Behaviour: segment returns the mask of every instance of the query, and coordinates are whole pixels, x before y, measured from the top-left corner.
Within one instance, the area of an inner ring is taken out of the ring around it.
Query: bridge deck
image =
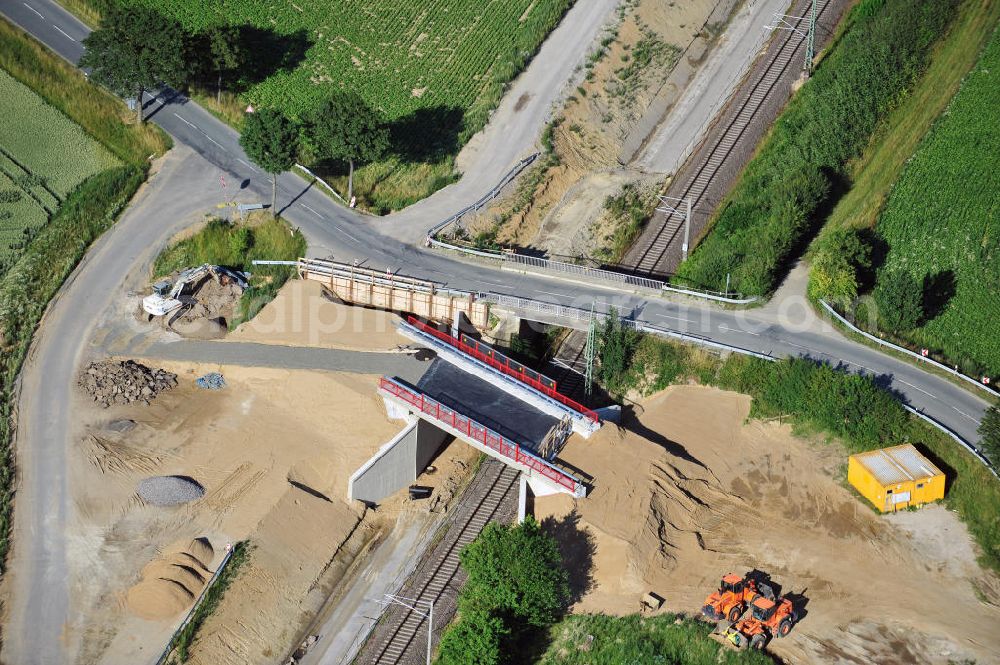
[[[419,390],[441,403],[462,413],[506,437],[521,444],[525,448],[535,453],[548,432],[559,422],[556,418],[543,412],[486,381],[447,362],[436,359],[418,383]]]

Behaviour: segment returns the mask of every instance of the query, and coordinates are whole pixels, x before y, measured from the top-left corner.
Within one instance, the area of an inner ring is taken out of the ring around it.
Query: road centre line
[[[536,292],[559,297],[568,298],[573,298],[573,296],[566,294],[562,293],[550,292],[538,289],[535,289]]]
[[[345,231],[336,226],[331,226],[334,230],[348,238],[348,239],[355,244],[360,244],[360,242],[351,235]]]
[[[240,158],[237,158],[237,162],[238,161],[246,166],[255,172],[259,172],[259,170],[252,165],[246,161]]]
[[[69,35],[56,25],[54,23],[53,26],[56,30],[62,34],[71,41],[75,42],[78,40],[76,40]]]
[[[321,219],[323,219],[322,215],[312,208],[306,204],[300,204],[301,206],[315,215]]]
[[[174,111],[173,115],[186,124],[193,128],[198,129],[197,126],[187,120],[179,115],[175,112]]]
[[[753,335],[754,336],[760,336],[760,334],[754,332],[743,330],[729,328],[720,324],[718,327],[721,331],[722,330],[740,333]]]
[[[950,407],[964,417],[973,422],[978,424],[979,422],[978,420],[961,410],[954,406]]]
[[[933,398],[933,399],[937,399],[937,397],[931,393],[928,392],[908,382],[898,378],[895,380],[925,394]]]
[[[40,17],[44,19],[44,16],[38,11],[25,2],[21,3],[32,12],[33,12]]]
[[[656,313],[655,312],[651,315],[657,317],[681,321],[689,323],[695,323],[695,321],[686,318],[675,316]]]

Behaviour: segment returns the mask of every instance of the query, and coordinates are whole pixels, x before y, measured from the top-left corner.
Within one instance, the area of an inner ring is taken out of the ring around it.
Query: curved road
[[[343,208],[290,173],[279,177],[281,214],[304,230],[314,255],[366,260],[367,265],[442,282],[453,288],[500,293],[606,311],[610,306],[650,323],[775,356],[809,356],[873,375],[905,401],[952,429],[967,441],[977,442],[976,426],[988,404],[983,398],[935,375],[850,340],[813,314],[795,280],[766,307],[743,311],[719,310],[706,305],[653,299],[531,275],[519,275],[461,261],[417,247],[427,227],[489,189],[517,157],[529,152],[558,96],[615,2],[578,2],[507,95],[488,126],[459,158],[468,173],[463,179],[404,212],[384,218],[369,218]],[[18,440],[21,494],[31,498],[17,503],[10,603],[3,647],[4,663],[71,663],[85,617],[70,616],[68,566],[77,565],[68,555],[65,530],[70,498],[66,485],[65,461],[70,432],[67,414],[73,374],[95,323],[109,310],[124,278],[140,279],[156,251],[194,212],[209,209],[221,198],[217,180],[221,169],[232,187],[242,184],[238,198],[244,202],[267,200],[270,180],[250,163],[238,145],[238,134],[195,104],[182,99],[147,101],[149,114],[174,137],[178,147],[116,227],[97,242],[49,310],[23,375]],[[78,61],[87,29],[50,0],[0,0],[0,11],[68,60]],[[154,218],[139,211],[145,197],[156,201]]]

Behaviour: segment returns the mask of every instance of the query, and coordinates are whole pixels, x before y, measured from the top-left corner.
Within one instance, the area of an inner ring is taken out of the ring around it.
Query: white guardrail
[[[997,397],[997,392],[981,382],[939,362],[910,350],[887,341],[860,329],[850,322],[825,301],[821,299],[820,304],[836,319],[851,330],[876,343],[934,366],[973,385],[992,396]]]
[[[512,296],[481,292],[477,294],[477,299],[492,302],[500,306],[525,311],[533,311],[561,318],[579,321],[590,321],[592,316],[600,321],[606,320],[607,315],[602,313],[592,313],[588,310]],[[772,356],[710,340],[705,338],[651,325],[625,318],[620,318],[623,324],[641,332],[675,339],[708,347],[754,357],[773,362],[779,360]],[[904,409],[923,420],[952,438],[984,465],[994,475],[1000,478],[992,462],[973,446],[947,427],[929,416],[902,402]]]
[[[507,295],[480,292],[476,294],[477,300],[494,303],[499,306],[524,311],[546,314],[554,317],[589,323],[592,317],[600,321],[606,320],[608,314],[594,313],[584,309]],[[703,337],[680,332],[620,317],[622,324],[637,331],[680,340],[720,350],[738,353],[770,361],[777,360],[773,356],[713,341]]]
[[[678,287],[661,280],[642,277],[615,271],[596,268],[517,253],[509,250],[501,251],[477,249],[440,240],[436,237],[439,232],[458,221],[468,213],[476,211],[493,199],[529,165],[537,159],[539,152],[520,161],[503,177],[499,183],[480,199],[435,225],[428,230],[425,242],[426,246],[453,251],[482,258],[499,261],[503,270],[503,264],[508,263],[531,267],[540,271],[570,275],[585,280],[593,280],[610,283],[619,286],[629,286],[648,289],[659,292],[666,291],[731,304],[748,304],[758,301],[758,297],[732,297],[727,293]]]
[[[1000,476],[990,460],[983,455],[984,454],[972,446],[959,436],[943,425],[920,411],[906,404],[903,404],[904,409],[923,420],[947,435],[961,445],[976,458],[996,477],[1000,480]]]

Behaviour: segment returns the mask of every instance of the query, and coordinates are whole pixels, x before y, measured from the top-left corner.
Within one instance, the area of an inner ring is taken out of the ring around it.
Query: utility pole
[[[807,76],[811,74],[815,52],[815,40],[817,9],[816,0],[811,0],[808,15],[804,16],[785,15],[777,11],[772,17],[771,23],[764,26],[765,30],[771,31],[776,30],[787,30],[802,36],[805,40],[805,48],[803,68]],[[804,20],[808,25],[804,32],[801,25]]]
[[[384,594],[383,600],[377,601],[384,607],[391,604],[396,604],[411,610],[419,616],[428,620],[427,650],[426,653],[426,665],[431,665],[433,626],[433,610],[434,602],[431,600],[421,600],[388,594]],[[417,607],[421,603],[429,609],[425,612]]]
[[[811,0],[811,5],[807,38],[804,68],[807,74],[811,74],[814,56],[816,20],[816,0]]]
[[[585,395],[590,396],[592,392],[594,359],[596,354],[596,321],[592,304],[586,344],[584,352],[586,365],[585,376]]]
[[[657,197],[661,203],[661,207],[657,207],[656,211],[663,212],[669,215],[678,215],[683,217],[684,233],[684,238],[682,246],[682,260],[686,260],[688,256],[690,236],[690,226],[692,214],[692,205],[690,197],[685,199],[660,195]],[[682,213],[681,205],[685,206]]]

